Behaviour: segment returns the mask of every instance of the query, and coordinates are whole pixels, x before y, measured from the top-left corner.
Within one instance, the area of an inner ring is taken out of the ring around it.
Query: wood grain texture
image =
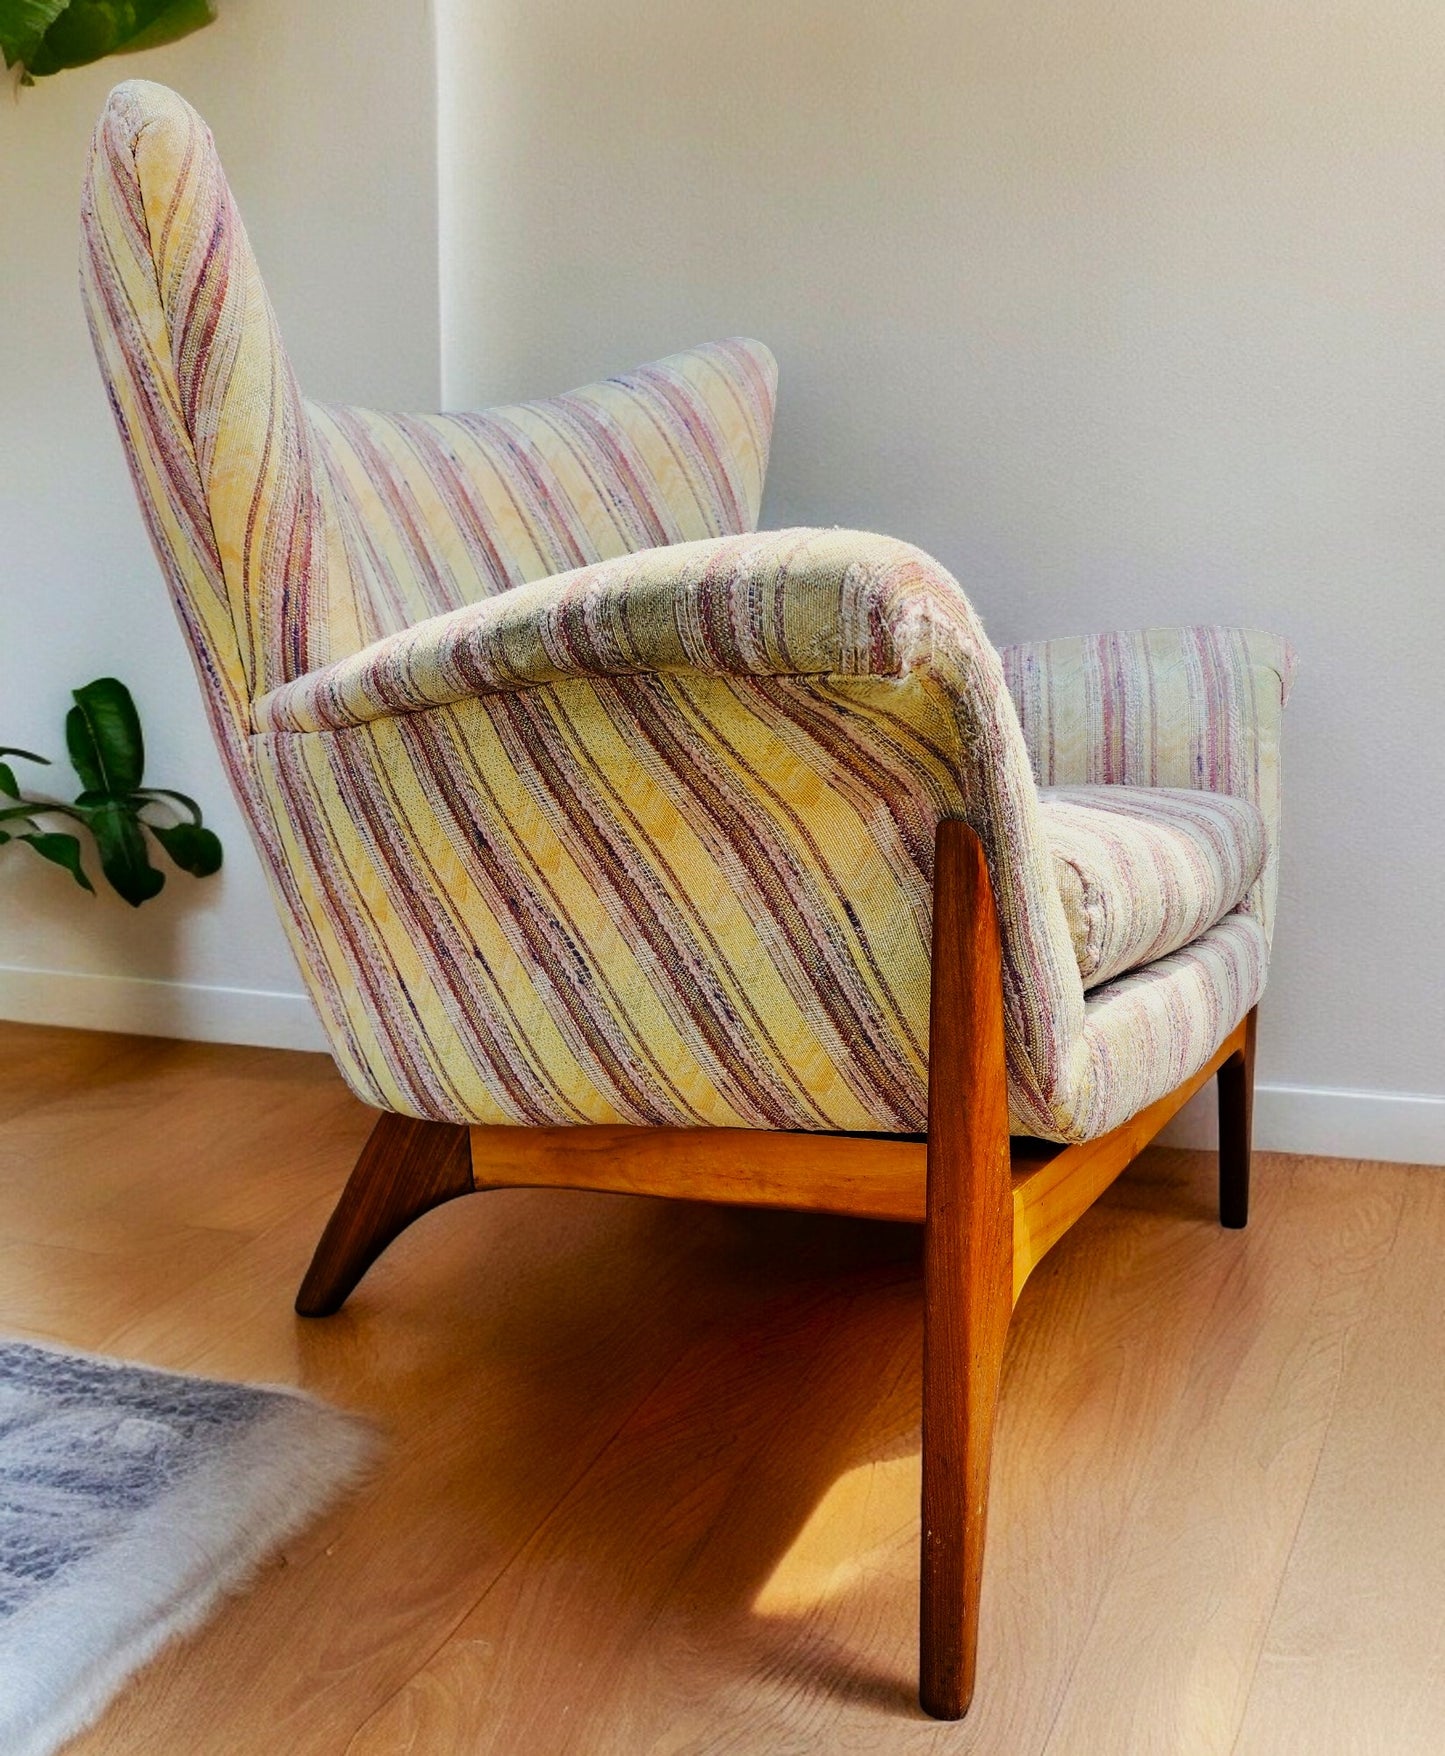
[[[922,1423],[920,1703],[937,1719],[956,1720],[967,1712],[975,1687],[981,1583],[995,1405],[1012,1300],[1014,1238],[1000,943],[992,891],[982,843],[965,822],[953,819],[939,825],[936,853],[930,1028],[927,1212],[924,1231],[924,1310]]]
[[[1380,1291],[1400,1213],[1401,1184],[1367,1187],[1345,1167],[1319,1167],[1307,1160],[1273,1160],[1274,1192],[1246,1236],[1221,1231],[1229,1270],[1191,1301],[1199,1320],[1193,1356],[1171,1360],[1171,1400],[1156,1423],[1157,1462],[1143,1474],[1100,1589],[1080,1660],[1091,1681],[1070,1691],[1044,1747],[1058,1756],[1096,1740],[1099,1750],[1143,1748],[1231,1756],[1260,1652],[1312,1490],[1346,1349]],[[1269,1752],[1321,1751],[1323,1723],[1303,1714],[1294,1733],[1282,1723]],[[1347,1748],[1395,1752],[1400,1746],[1362,1737]],[[1137,1677],[1138,1690],[1110,1688],[1107,1677]]]
[[[922,1223],[926,1215],[928,1146],[914,1140],[748,1130],[592,1126],[573,1128],[472,1127],[472,1173],[477,1188],[544,1187],[598,1190]],[[1040,1260],[1199,1088],[1240,1060],[1246,1041],[1246,1021],[1238,1025],[1207,1064],[1167,1096],[1098,1140],[1068,1147],[1020,1138],[1011,1141],[1014,1299]]]
[[[1309,1725],[1311,1756],[1435,1756],[1445,1745],[1445,1400],[1441,1393],[1442,1327],[1441,1266],[1445,1259],[1445,1178],[1438,1169],[1403,1174],[1376,1188],[1379,1167],[1369,1166],[1351,1179],[1351,1197],[1334,1211],[1333,1239],[1343,1276],[1316,1240],[1317,1295],[1332,1319],[1327,1338],[1311,1335],[1310,1365],[1331,1380],[1330,1415],[1314,1425],[1309,1492],[1299,1496],[1282,1580],[1257,1641],[1258,1658],[1243,1698],[1238,1756],[1265,1756],[1284,1747],[1303,1748],[1291,1728]]]
[[[294,1304],[298,1314],[309,1317],[329,1316],[337,1312],[368,1269],[401,1232],[433,1208],[473,1192],[470,1144],[466,1127],[382,1113],[375,1124],[314,1253]]]
[[[473,1126],[471,1130],[473,1178],[478,1188],[541,1187],[584,1189],[919,1222],[924,1218],[926,1147],[913,1139],[740,1129],[689,1129],[612,1125],[572,1127]]]
[[[74,1748],[75,1756],[275,1755],[720,1756],[1097,1756],[1097,1752],[1433,1756],[1445,1707],[1445,1523],[1441,1520],[1444,1180],[1437,1170],[1258,1154],[1249,1231],[1219,1229],[1215,1156],[1152,1148],[1106,1192],[1032,1274],[1010,1325],[998,1411],[981,1635],[986,1677],[967,1720],[943,1726],[914,1709],[922,1298],[916,1231],[898,1226],[544,1190],[498,1193],[419,1221],[330,1323],[298,1322],[287,1302],[323,1218],[373,1122],[321,1057],[0,1026],[0,1325],[176,1369],[299,1385],[376,1416],[390,1432],[383,1468],[358,1498],[292,1544],[195,1637],[163,1653]]]

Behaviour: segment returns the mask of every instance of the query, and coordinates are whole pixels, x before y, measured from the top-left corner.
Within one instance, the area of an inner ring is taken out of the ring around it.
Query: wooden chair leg
[[[935,1719],[959,1719],[968,1710],[974,1687],[991,1442],[1004,1345],[1012,1307],[1012,1199],[999,937],[991,888],[981,843],[962,820],[946,820],[939,828],[934,903],[925,1258],[920,1703]]]
[[[432,1207],[473,1191],[469,1130],[465,1126],[412,1119],[388,1113],[381,1116],[361,1153],[319,1243],[298,1294],[295,1310],[307,1318],[330,1315],[337,1312],[373,1262],[402,1231]]]
[[[1257,1007],[1246,1016],[1244,1048],[1221,1065],[1217,1077],[1219,1128],[1219,1166],[1220,1222],[1223,1227],[1238,1229],[1247,1226],[1249,1213],[1255,1051]]]

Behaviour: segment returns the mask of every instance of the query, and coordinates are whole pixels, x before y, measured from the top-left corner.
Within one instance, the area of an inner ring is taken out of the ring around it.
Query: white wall
[[[181,90],[210,122],[248,224],[304,389],[320,397],[434,408],[438,359],[435,192],[434,54],[429,6],[368,0],[223,0],[219,22],[172,48],[60,75],[0,102],[0,299],[5,345],[0,377],[0,741],[63,755],[62,721],[71,688],[98,674],[118,673],[136,693],[148,734],[148,778],[198,796],[223,837],[228,862],[220,877],[200,884],[174,873],[159,899],[134,912],[108,893],[92,902],[22,849],[0,855],[0,1015],[298,1044],[320,1042],[255,858],[212,749],[187,658],[141,524],[91,353],[77,290],[78,195],[89,136],[110,85],[127,76],[154,78]]]
[[[1445,934],[1438,897],[1445,864],[1445,738],[1440,731],[1445,547],[1445,16],[1436,0],[993,0],[734,0],[706,5],[655,0],[440,0],[443,384],[450,405],[544,394],[718,334],[759,335],[780,355],[781,402],[765,521],[869,525],[920,542],[960,576],[996,639],[1195,620],[1261,625],[1290,635],[1303,660],[1288,724],[1288,800],[1281,923],[1261,1034],[1261,1138],[1284,1146],[1445,1161]],[[1360,1090],[1436,1101],[1365,1101]]]

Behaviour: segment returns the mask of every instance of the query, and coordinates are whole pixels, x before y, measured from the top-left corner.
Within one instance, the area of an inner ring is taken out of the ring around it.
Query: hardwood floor
[[[1029,1281],[1011,1327],[995,1446],[978,1693],[963,1724],[929,1723],[915,1707],[920,1301],[919,1233],[906,1227],[547,1190],[482,1193],[431,1213],[393,1247],[338,1317],[308,1324],[290,1309],[306,1261],[371,1121],[320,1057],[0,1026],[0,1328],[202,1373],[297,1383],[377,1417],[390,1436],[383,1468],[358,1498],[295,1543],[201,1633],[152,1664],[75,1750],[78,1756],[661,1756],[972,1752],[988,1756],[1347,1756],[1439,1752],[1445,1723],[1445,1171],[1258,1155],[1250,1229],[1221,1231],[1214,1216],[1214,1164],[1206,1155],[1151,1150],[1048,1257]]]

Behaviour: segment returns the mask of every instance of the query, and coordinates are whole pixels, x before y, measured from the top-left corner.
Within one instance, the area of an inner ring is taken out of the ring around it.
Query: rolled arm
[[[568,678],[692,671],[725,676],[900,676],[932,664],[935,646],[969,610],[962,593],[945,571],[918,549],[886,537],[845,530],[797,529],[677,544],[631,554],[520,586],[391,635],[350,656],[268,692],[253,703],[253,728],[264,733],[333,730],[446,705],[468,698],[544,686]]]
[[[1044,786],[1107,784],[1203,789],[1247,797],[1259,806],[1267,825],[1271,854],[1247,905],[1270,931],[1276,885],[1280,811],[1280,735],[1282,710],[1293,678],[1294,656],[1286,640],[1260,631],[1199,626],[1052,639],[1003,647],[999,653],[1037,781]]]

